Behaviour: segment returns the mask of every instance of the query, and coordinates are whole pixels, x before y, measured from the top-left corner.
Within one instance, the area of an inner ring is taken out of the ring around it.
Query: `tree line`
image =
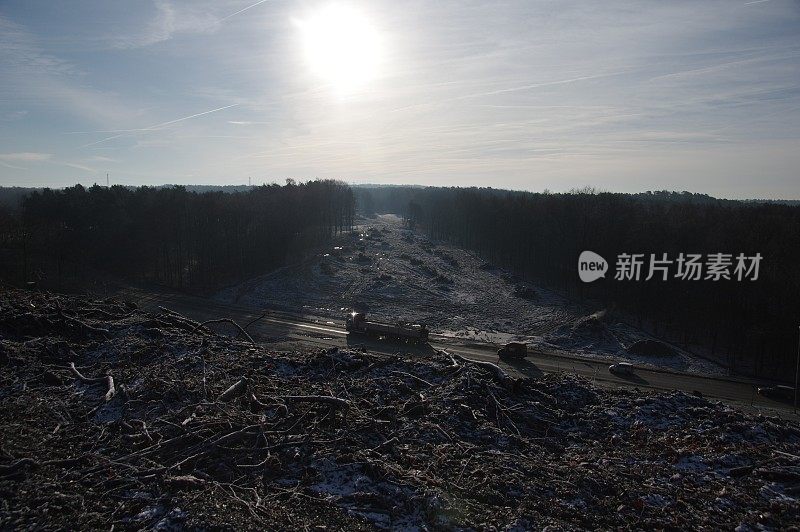
[[[381,189],[355,190],[360,201],[366,193],[372,209],[399,208],[409,224],[426,232],[432,238],[441,239],[477,252],[483,259],[512,270],[524,278],[547,284],[574,298],[599,302],[619,317],[688,348],[707,350],[738,373],[782,377],[794,375],[800,316],[800,207],[786,204],[719,200],[701,194],[660,192],[639,194],[600,193],[587,189],[564,194],[513,192],[485,189],[431,188]],[[661,259],[665,252],[672,261],[683,254],[731,254],[735,264],[736,255],[761,256],[758,280],[687,280],[676,278],[674,263],[666,281],[659,275],[645,282],[650,253]],[[610,273],[589,285],[578,280],[578,257],[583,250],[595,251],[609,262]],[[645,260],[641,280],[615,280],[615,259],[622,253],[643,255]],[[390,205],[402,201],[405,205]]]
[[[299,183],[288,180],[286,186],[264,185],[241,192],[191,192],[180,186],[165,188],[141,187],[133,189],[121,186],[85,188],[79,185],[60,190],[43,189],[31,192],[23,199],[19,211],[0,211],[0,257],[4,258],[0,276],[13,283],[37,280],[44,286],[60,288],[71,283],[87,282],[94,272],[108,273],[136,280],[154,282],[178,288],[211,289],[228,282],[263,273],[297,259],[339,233],[352,229],[355,197],[347,184],[330,180]]]

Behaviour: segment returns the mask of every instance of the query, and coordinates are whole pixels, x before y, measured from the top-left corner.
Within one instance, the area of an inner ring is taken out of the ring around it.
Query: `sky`
[[[0,186],[65,186],[76,183],[123,184],[239,184],[334,178],[356,183],[387,183],[561,191],[589,186],[611,191],[686,190],[723,197],[800,199],[800,0],[540,1],[400,0],[338,1],[224,0],[0,0]]]

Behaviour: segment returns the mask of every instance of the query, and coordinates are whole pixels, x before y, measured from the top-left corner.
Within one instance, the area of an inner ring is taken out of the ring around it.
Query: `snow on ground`
[[[486,342],[500,344],[513,340],[522,340],[535,347],[563,350],[580,356],[622,359],[638,364],[691,372],[724,374],[722,367],[676,349],[673,355],[634,355],[625,350],[635,342],[653,337],[644,332],[617,321],[600,309],[578,304],[542,287],[520,282],[511,274],[484,261],[473,253],[441,242],[434,242],[405,228],[400,218],[392,213],[362,220],[355,233],[342,236],[327,250],[298,264],[288,266],[220,292],[216,297],[220,301],[258,307],[264,306],[326,318],[340,320],[352,309],[366,312],[370,318],[394,322],[400,320],[427,323],[433,333],[461,342]]]

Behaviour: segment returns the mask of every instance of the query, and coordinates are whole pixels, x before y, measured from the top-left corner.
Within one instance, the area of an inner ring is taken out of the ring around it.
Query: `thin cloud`
[[[7,113],[0,118],[0,120],[9,122],[13,121],[20,120],[28,114],[28,110],[20,110]]]
[[[65,135],[94,134],[105,133],[125,133],[143,131],[146,129],[144,128],[135,128],[131,129],[111,129],[79,131],[70,131],[62,133]]]
[[[128,120],[132,117],[127,111],[127,106],[120,104],[116,97],[86,86],[80,82],[81,71],[73,64],[45,51],[40,44],[39,39],[25,28],[0,14],[0,77],[3,81],[4,102],[19,105],[28,105],[31,101],[37,104],[43,104],[59,112],[66,112],[81,118],[101,122]],[[27,115],[29,111],[20,109],[9,114],[5,119],[19,120]]]
[[[208,33],[218,28],[220,24],[236,16],[262,4],[270,0],[261,0],[220,18],[216,18],[209,13],[204,11],[205,7],[188,4],[178,5],[168,0],[153,0],[157,13],[144,29],[137,33],[119,38],[114,39],[115,48],[127,49],[142,48],[167,41],[179,34]]]
[[[167,0],[153,0],[157,13],[144,29],[134,34],[114,38],[114,47],[122,49],[132,49],[145,47],[170,40],[177,34],[202,33],[211,31],[216,27],[219,21],[209,14],[198,11],[192,4],[178,6]]]
[[[35,162],[48,160],[52,158],[52,154],[36,152],[16,152],[14,153],[4,153],[0,154],[0,161]]]
[[[61,163],[65,166],[84,171],[92,173],[96,173],[96,169],[83,165],[76,163],[64,162],[66,163]]]
[[[707,74],[735,66],[744,65],[761,62],[792,59],[800,56],[800,53],[794,52],[795,53],[784,54],[768,55],[726,62],[713,65],[696,68],[669,73],[650,78],[648,81],[653,81],[686,76]]]
[[[543,82],[513,87],[477,93],[461,96],[455,99],[466,99],[482,97],[522,91],[545,87],[568,84],[584,81],[622,75],[632,72],[630,70],[622,71],[600,74],[576,77],[572,78],[547,82]]]
[[[574,83],[615,76],[626,74],[631,72],[631,70],[622,71],[600,74],[590,75],[546,82],[541,82],[511,87],[462,95],[444,99],[433,102],[428,102],[406,106],[390,110],[390,112],[398,112],[426,106],[432,106],[457,101],[524,91],[540,88]]]
[[[0,160],[0,166],[11,169],[27,171],[29,170],[28,168],[12,165]]]
[[[253,125],[257,125],[270,124],[270,122],[258,121],[228,121],[227,123],[234,125],[242,126]]]
[[[49,160],[52,156],[52,154],[35,152],[16,152],[12,153],[4,153],[0,154],[0,166],[10,169],[28,171],[28,168],[16,165],[10,163],[20,163],[31,162],[35,163]]]

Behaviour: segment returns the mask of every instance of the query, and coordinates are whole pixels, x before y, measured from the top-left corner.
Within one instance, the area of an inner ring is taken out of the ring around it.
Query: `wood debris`
[[[119,301],[6,290],[0,298],[0,528],[133,529],[143,528],[330,529],[476,529],[607,528],[732,529],[785,528],[800,523],[800,426],[775,417],[749,415],[725,405],[687,394],[598,389],[583,379],[559,375],[513,380],[496,366],[442,353],[405,358],[334,349],[285,353],[241,339],[211,333],[169,310],[150,315]]]

